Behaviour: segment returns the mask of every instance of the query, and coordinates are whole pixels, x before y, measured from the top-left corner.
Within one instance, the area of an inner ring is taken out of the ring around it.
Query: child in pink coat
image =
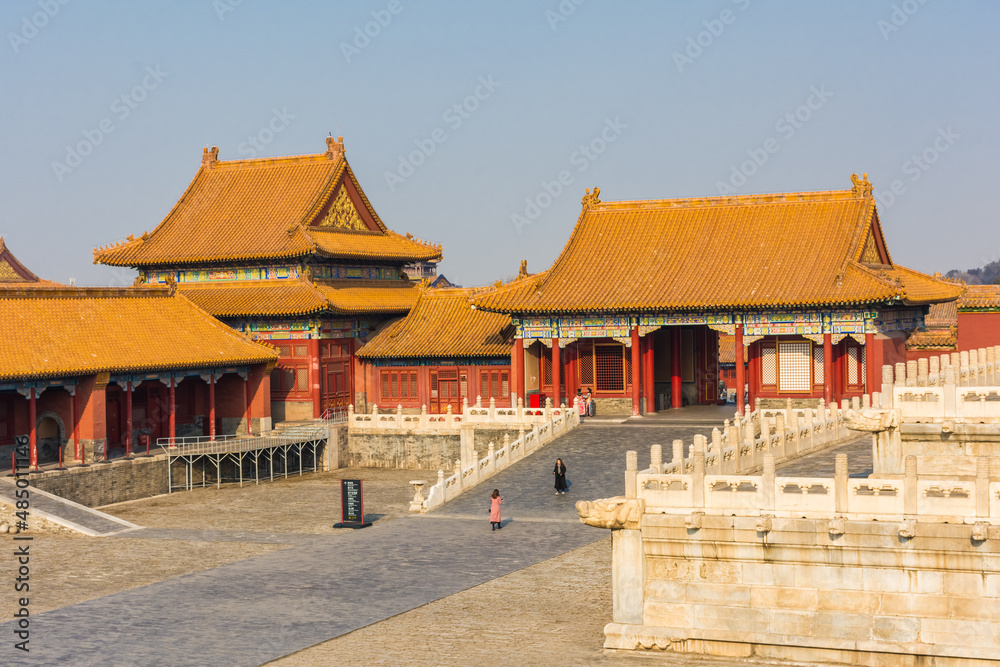
[[[491,498],[490,520],[493,531],[502,528],[501,519],[501,505],[503,500],[500,496],[498,489],[494,489]]]

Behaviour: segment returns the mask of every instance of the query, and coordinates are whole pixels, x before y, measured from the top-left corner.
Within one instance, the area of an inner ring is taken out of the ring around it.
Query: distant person
[[[561,458],[557,458],[553,473],[555,477],[555,489],[556,495],[565,494],[567,489],[566,474],[566,467]]]
[[[586,401],[582,393],[582,389],[578,389],[576,400],[576,405],[581,419],[586,416]]]
[[[503,500],[500,496],[499,489],[494,489],[491,496],[490,520],[492,528],[494,531],[502,528],[501,517],[501,505]]]
[[[586,416],[591,417],[596,416],[596,404],[590,389],[588,389],[586,396],[586,403],[587,405]]]

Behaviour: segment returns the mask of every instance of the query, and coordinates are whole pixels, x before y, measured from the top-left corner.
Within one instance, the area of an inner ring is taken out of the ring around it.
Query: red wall
[[[1000,345],[1000,312],[958,312],[958,330],[957,351],[963,351]]]

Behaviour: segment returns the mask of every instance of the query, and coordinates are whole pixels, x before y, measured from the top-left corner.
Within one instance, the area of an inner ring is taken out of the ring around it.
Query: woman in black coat
[[[566,476],[566,468],[560,457],[556,462],[555,467],[553,472],[555,477],[555,487],[557,495],[565,493],[567,489]]]

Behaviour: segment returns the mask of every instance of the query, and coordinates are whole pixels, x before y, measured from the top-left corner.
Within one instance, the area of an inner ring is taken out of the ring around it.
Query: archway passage
[[[51,417],[45,416],[39,420],[37,428],[37,445],[38,459],[39,463],[57,462],[59,459],[59,449],[63,444],[62,429],[56,420]]]

